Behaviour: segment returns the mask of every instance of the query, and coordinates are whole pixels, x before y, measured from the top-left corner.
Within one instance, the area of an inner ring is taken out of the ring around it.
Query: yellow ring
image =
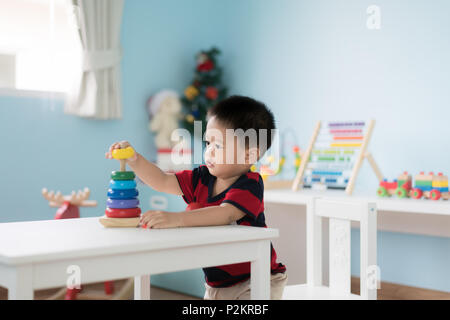
[[[134,154],[134,149],[131,147],[126,147],[128,148],[120,149],[114,149],[112,153],[113,158],[116,159],[124,159],[131,158]]]

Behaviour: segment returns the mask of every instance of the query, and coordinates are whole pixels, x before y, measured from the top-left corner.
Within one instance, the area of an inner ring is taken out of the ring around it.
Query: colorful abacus
[[[106,227],[135,227],[139,225],[141,210],[139,207],[138,192],[136,188],[135,175],[133,171],[126,171],[125,159],[132,157],[134,154],[134,150],[130,147],[122,149],[115,149],[112,154],[113,158],[120,160],[121,164],[120,171],[113,171],[111,174],[111,178],[108,191],[107,207],[105,211],[105,215],[99,221]]]
[[[296,191],[300,186],[309,187],[322,190],[327,188],[340,189],[345,189],[346,194],[351,195],[355,185],[355,181],[364,159],[367,159],[375,173],[379,181],[383,181],[383,176],[370,152],[367,151],[369,142],[375,124],[375,120],[361,121],[317,122],[312,137],[304,154],[292,186],[292,190]]]

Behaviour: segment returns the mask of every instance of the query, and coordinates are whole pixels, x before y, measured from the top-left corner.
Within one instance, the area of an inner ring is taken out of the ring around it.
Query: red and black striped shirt
[[[223,203],[228,203],[233,205],[245,213],[244,217],[236,221],[237,225],[242,225],[258,227],[267,227],[265,222],[263,196],[264,188],[262,179],[259,173],[249,172],[241,176],[229,187],[219,194],[213,196],[213,190],[216,177],[210,174],[208,168],[203,165],[193,170],[186,170],[176,173],[179,184],[182,191],[184,200],[188,203],[197,202],[203,207],[213,206],[217,206]],[[228,287],[249,279],[251,267],[250,262],[240,263],[213,267],[203,268],[207,284],[213,287]],[[277,255],[271,243],[271,274],[286,272],[286,267],[282,264],[276,262]]]

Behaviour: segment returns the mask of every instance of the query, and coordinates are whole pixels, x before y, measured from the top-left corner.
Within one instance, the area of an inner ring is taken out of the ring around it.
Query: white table
[[[346,198],[351,199],[362,199],[376,203],[378,211],[404,212],[409,213],[431,214],[436,215],[446,215],[450,216],[450,201],[442,200],[437,201],[426,199],[400,199],[395,197],[387,198],[382,198],[375,196],[368,196],[367,193],[355,193],[349,197],[343,190],[329,190],[323,191],[307,189],[303,189],[298,191],[293,191],[289,189],[280,189],[278,190],[267,190],[264,194],[264,203],[278,203],[298,205],[307,205],[308,201],[313,197],[339,198],[342,199]]]
[[[313,197],[321,197],[343,199],[358,199],[376,203],[378,213],[379,211],[384,213],[378,217],[378,229],[385,231],[417,234],[444,237],[450,237],[450,201],[446,200],[440,200],[436,201],[427,199],[400,199],[394,196],[389,198],[381,198],[375,195],[375,191],[370,192],[366,191],[356,191],[353,195],[349,196],[342,190],[329,190],[323,191],[307,189],[301,189],[295,192],[289,189],[273,189],[265,191],[264,196],[264,200],[267,205],[283,205],[306,206]]]
[[[356,189],[353,195],[349,196],[342,190],[329,190],[323,191],[307,189],[302,189],[295,192],[289,189],[273,189],[264,191],[264,198],[266,218],[268,224],[280,230],[282,236],[273,242],[280,260],[287,265],[290,271],[288,284],[298,284],[306,282],[306,240],[304,233],[306,226],[306,210],[313,197],[348,199],[359,199],[376,203],[378,213],[377,218],[377,229],[382,231],[443,237],[450,238],[450,201],[441,200],[437,201],[421,199],[380,198],[376,196],[376,190],[362,190]],[[328,237],[326,228],[324,224],[324,248],[325,252],[328,245]],[[359,228],[359,223],[352,223],[352,228]],[[328,274],[324,270],[323,279],[328,279]],[[327,263],[328,259],[325,255],[323,263]],[[301,234],[298,230],[304,230]]]
[[[80,270],[80,279],[82,284],[131,277],[135,277],[135,299],[150,299],[150,274],[164,273],[196,268],[251,261],[251,299],[270,299],[270,241],[279,235],[278,230],[274,229],[232,225],[224,226],[166,229],[118,228],[105,228],[98,222],[98,218],[81,218],[75,219],[4,223],[0,223],[0,285],[9,288],[9,299],[33,299],[33,290],[65,286],[69,278],[74,276],[73,270]]]

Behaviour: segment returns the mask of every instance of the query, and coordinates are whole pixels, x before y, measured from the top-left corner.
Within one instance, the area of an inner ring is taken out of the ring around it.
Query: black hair
[[[265,104],[250,97],[235,95],[227,98],[219,102],[207,112],[210,117],[214,116],[222,124],[233,129],[241,129],[245,132],[249,129],[256,129],[258,147],[260,147],[261,155],[270,148],[273,139],[272,130],[276,128],[273,114]],[[261,149],[261,144],[259,140],[259,129],[267,129],[267,141],[266,148]]]

